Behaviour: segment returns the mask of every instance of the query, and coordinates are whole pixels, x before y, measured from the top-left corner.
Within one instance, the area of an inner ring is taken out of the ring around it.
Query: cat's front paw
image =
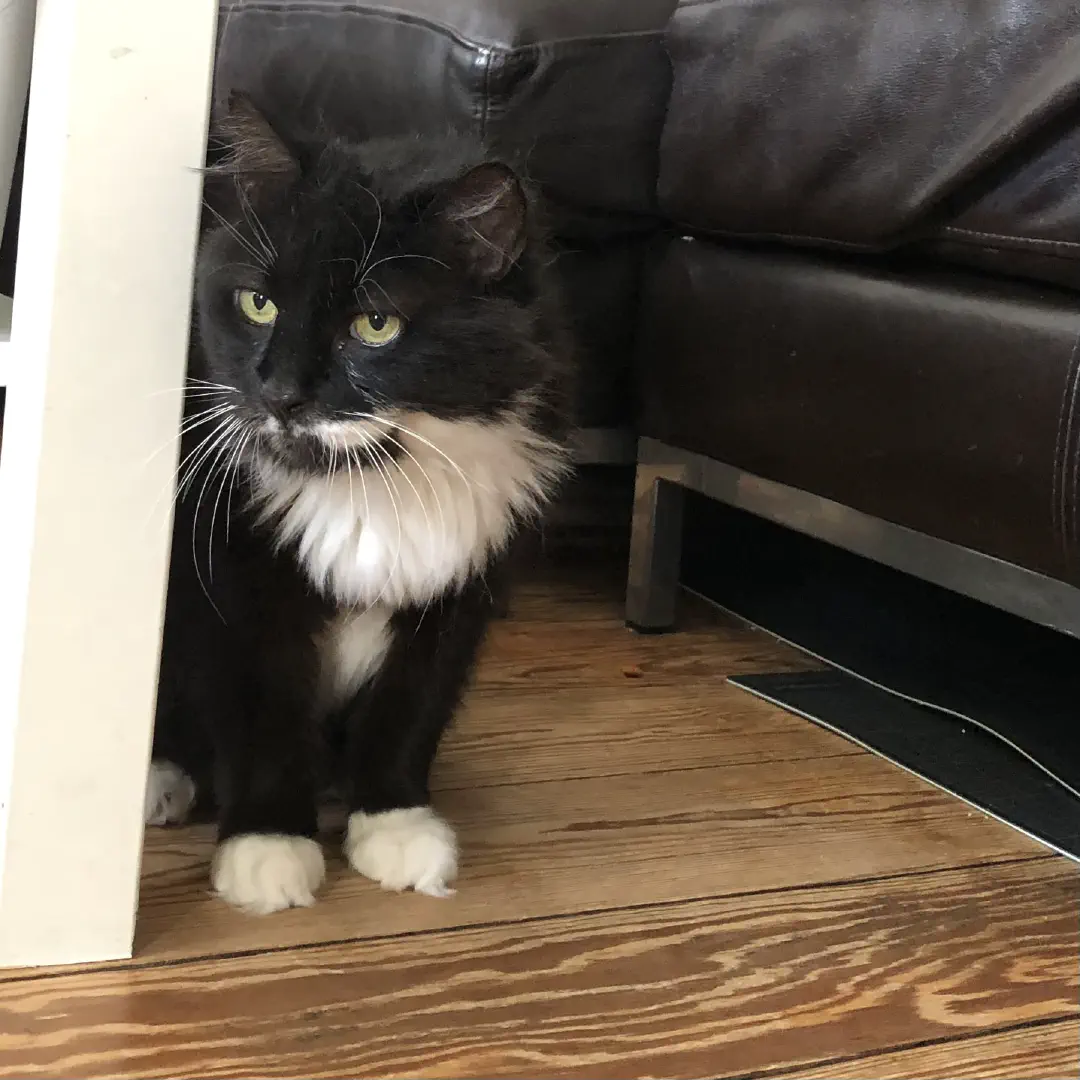
[[[196,798],[196,787],[190,776],[176,764],[164,759],[155,759],[151,763],[148,773],[144,809],[144,821],[146,825],[160,826],[168,824],[183,824]]]
[[[211,877],[214,890],[231,905],[251,914],[266,914],[292,907],[306,907],[315,904],[314,894],[325,878],[325,864],[322,850],[316,841],[302,836],[251,833],[234,836],[221,843],[215,852]]]
[[[452,828],[426,805],[372,814],[354,812],[349,818],[344,847],[347,858],[354,869],[390,890],[401,891],[411,887],[417,892],[436,897],[446,897],[454,894],[449,884],[457,875],[457,845]]]

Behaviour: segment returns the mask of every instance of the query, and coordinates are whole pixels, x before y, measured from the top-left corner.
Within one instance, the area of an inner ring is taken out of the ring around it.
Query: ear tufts
[[[210,148],[213,162],[206,171],[208,183],[218,178],[224,178],[234,182],[247,197],[260,196],[268,190],[284,187],[292,183],[299,171],[298,163],[266,118],[245,94],[234,92],[230,95],[225,112],[214,118],[211,128]]]
[[[487,162],[471,169],[450,185],[439,203],[439,215],[452,241],[473,273],[482,280],[496,280],[506,275],[520,257],[527,241],[528,204],[522,185],[512,169],[498,162]]]

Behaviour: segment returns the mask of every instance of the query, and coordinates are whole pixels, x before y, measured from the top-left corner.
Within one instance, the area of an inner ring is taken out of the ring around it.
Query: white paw
[[[180,767],[165,759],[158,759],[151,762],[148,774],[144,807],[144,824],[157,826],[183,823],[195,800],[196,790],[194,782]]]
[[[215,853],[211,875],[213,889],[230,904],[252,914],[266,914],[292,907],[306,907],[315,904],[314,894],[325,878],[325,865],[322,851],[317,842],[307,837],[253,833],[234,836],[219,845]]]
[[[452,828],[425,805],[369,815],[362,812],[350,814],[344,847],[347,858],[354,869],[381,884],[384,889],[399,891],[412,887],[415,891],[436,897],[446,897],[454,894],[449,884],[457,875],[457,846]]]

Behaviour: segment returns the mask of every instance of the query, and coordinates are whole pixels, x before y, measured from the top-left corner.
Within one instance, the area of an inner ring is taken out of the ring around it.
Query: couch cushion
[[[856,260],[824,259],[805,253],[733,249],[701,239],[673,241],[645,286],[638,351],[643,434],[924,533],[1075,583],[1080,582],[1080,356],[1080,300],[1059,290],[941,270],[892,273]]]
[[[1080,7],[1072,0],[902,0],[683,0],[673,17],[669,42],[676,77],[662,144],[659,185],[661,208],[685,226],[721,233],[859,250],[883,250],[915,242],[941,241],[943,254],[1010,272],[1080,283],[1080,144]]]
[[[296,110],[312,124],[328,119],[334,129],[362,136],[459,129],[480,133],[497,149],[519,161],[564,207],[559,232],[596,231],[596,221],[577,222],[574,210],[595,209],[633,216],[654,210],[656,151],[671,77],[662,36],[676,0],[400,0],[396,3],[357,3],[346,0],[225,0],[221,8],[215,97],[220,101],[231,88],[246,89],[271,117],[285,110]]]
[[[576,245],[563,247],[555,260],[554,269],[562,288],[580,359],[578,421],[585,427],[618,427],[631,425],[637,412],[633,367],[634,347],[642,272],[649,243],[647,238],[629,238],[622,242],[610,241],[601,245]]]

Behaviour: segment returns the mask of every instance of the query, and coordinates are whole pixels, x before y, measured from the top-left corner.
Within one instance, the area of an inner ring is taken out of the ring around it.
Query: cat
[[[205,189],[207,219],[197,260],[192,338],[153,757],[146,798],[147,822],[180,822],[199,799],[215,806],[219,831],[210,876],[219,897],[253,914],[312,904],[326,872],[316,835],[317,795],[328,782],[338,783],[349,810],[343,850],[351,867],[390,889],[448,896],[459,864],[454,831],[430,806],[429,772],[441,737],[459,704],[492,611],[494,587],[512,541],[550,499],[568,468],[574,368],[533,193],[513,170],[466,136],[385,138],[366,142],[298,135],[236,95],[215,124]]]

